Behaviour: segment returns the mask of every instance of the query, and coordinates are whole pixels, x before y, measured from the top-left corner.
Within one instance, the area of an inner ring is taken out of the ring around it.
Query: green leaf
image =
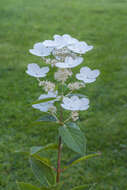
[[[36,104],[45,103],[43,102],[51,101],[56,99],[56,97],[52,97],[50,98],[46,98],[38,100],[32,103],[33,105]]]
[[[41,155],[34,154],[33,156],[34,158],[39,160],[45,164],[52,168],[51,164],[50,159],[49,159],[45,157],[39,156]]]
[[[43,121],[35,121],[31,123],[31,126],[35,126],[33,127],[38,126],[43,127],[41,126],[46,127],[59,127],[59,123],[55,122],[51,122],[45,121],[41,122]]]
[[[45,150],[57,150],[58,149],[58,145],[54,143],[51,143],[45,146],[35,146],[31,147],[30,151],[30,155],[33,155]]]
[[[89,190],[89,186],[90,185],[87,184],[83,185],[77,186],[71,189],[72,190]]]
[[[15,153],[19,153],[29,156],[30,155],[29,152],[22,150],[16,150]]]
[[[61,183],[53,185],[54,186],[48,187],[42,187],[41,185],[41,188],[39,188],[31,184],[29,184],[22,182],[17,182],[17,184],[19,188],[19,190],[60,190],[62,184]]]
[[[74,157],[65,164],[68,165],[69,165],[76,160],[82,157],[80,156],[82,155],[77,155]]]
[[[56,122],[58,120],[53,116],[48,114],[38,119],[37,121],[42,122]]]
[[[41,184],[52,185],[55,183],[55,178],[53,172],[53,170],[48,164],[36,157],[36,158],[33,156],[30,157],[30,162],[32,170],[34,174]]]
[[[60,183],[53,185],[55,186],[50,187],[50,190],[60,190],[63,184],[64,183],[58,182]]]
[[[30,155],[31,155],[41,152],[41,150],[44,148],[41,146],[34,146],[30,148]]]
[[[80,155],[84,155],[86,151],[86,140],[84,135],[81,131],[79,127],[74,123],[68,123],[70,124],[66,124],[69,126],[65,126],[65,125],[60,127],[59,129],[59,133],[62,138],[62,139],[67,146],[74,151],[80,154]]]
[[[81,157],[78,159],[74,161],[69,165],[64,167],[64,169],[66,169],[82,161],[84,161],[90,158],[97,157],[95,156],[100,156],[100,153],[94,153],[96,154],[92,154],[85,156]]]
[[[41,189],[37,187],[32,185],[33,184],[29,184],[22,182],[17,182],[18,186],[20,190],[48,190],[46,188],[44,189],[41,188]]]
[[[57,119],[53,116],[49,114],[47,114],[43,116],[36,121],[32,122],[33,127],[35,125],[43,125],[41,124],[48,126],[46,125],[50,124],[50,126],[55,124],[56,127],[58,125],[59,126],[58,122],[57,124]]]

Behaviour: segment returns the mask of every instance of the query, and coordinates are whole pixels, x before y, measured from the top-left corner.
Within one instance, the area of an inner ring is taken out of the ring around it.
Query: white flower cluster
[[[81,88],[85,87],[85,84],[81,82],[73,82],[75,83],[70,83],[68,84],[68,88],[72,91],[77,90]]]
[[[52,48],[61,49],[66,47],[69,50],[75,53],[82,54],[86,53],[86,52],[91,50],[94,47],[92,46],[88,46],[85,42],[81,42],[76,39],[71,37],[70,35],[66,34],[62,35],[64,36],[56,35],[54,35],[53,38],[55,40],[47,40],[43,42],[43,45],[48,48]]]
[[[34,55],[42,57],[46,62],[46,63],[50,63],[53,67],[54,64],[56,67],[63,68],[73,68],[77,66],[83,62],[83,58],[77,55],[85,54],[88,50],[89,51],[94,47],[92,46],[88,46],[85,42],[81,42],[67,34],[66,34],[62,36],[58,35],[54,35],[53,38],[53,40],[46,40],[43,42],[36,43],[33,47],[33,49],[28,50]],[[53,55],[55,59],[52,60],[46,57],[50,55]]]
[[[49,81],[39,81],[39,86],[43,86],[43,87],[46,92],[51,92],[55,91],[55,84]]]
[[[72,74],[71,70],[67,69],[58,69],[57,73],[56,71],[54,77],[56,80],[63,82],[62,83],[66,81],[68,77],[72,75]]]
[[[75,68],[75,67],[80,65],[83,61],[82,55],[89,51],[93,49],[93,46],[89,46],[86,42],[80,41],[74,38],[67,34],[65,34],[61,36],[59,35],[55,35],[53,36],[53,40],[47,40],[35,44],[32,49],[29,50],[33,55],[40,56],[43,60],[45,63],[57,68],[57,70],[53,68],[54,74],[54,79],[62,83],[62,85],[66,82],[69,77],[73,74],[71,69]],[[39,86],[42,86],[44,89],[48,94],[44,94],[39,97],[39,99],[42,99],[54,97],[57,99],[51,101],[47,101],[43,103],[35,104],[34,103],[33,107],[40,110],[41,111],[45,112],[49,111],[53,113],[54,112],[55,113],[57,108],[53,105],[56,100],[57,102],[59,95],[58,97],[58,92],[54,91],[56,87],[54,83],[46,80],[47,81],[40,81],[40,78],[46,77],[46,76],[49,71],[49,67],[42,67],[40,68],[37,64],[33,63],[29,64],[26,73],[31,76],[36,77],[39,82]],[[84,97],[81,97],[74,95],[70,97],[65,94],[62,94],[62,101],[61,105],[64,109],[72,111],[71,116],[72,120],[75,121],[79,118],[78,111],[87,110],[89,107],[89,99]],[[67,85],[68,89],[72,91],[77,90],[81,88],[84,88],[86,83],[90,83],[94,82],[99,75],[100,74],[99,70],[91,70],[91,69],[87,67],[83,67],[80,69],[80,73],[75,74],[77,75],[74,77],[82,82],[78,82],[70,83]]]
[[[75,121],[79,119],[79,113],[76,111],[72,111],[71,113],[71,117],[73,121]]]

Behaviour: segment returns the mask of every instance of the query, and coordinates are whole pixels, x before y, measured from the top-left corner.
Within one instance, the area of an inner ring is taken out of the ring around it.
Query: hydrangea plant
[[[39,56],[46,65],[47,66],[41,67],[35,63],[29,64],[26,73],[36,79],[40,88],[42,88],[45,93],[40,95],[37,100],[33,103],[32,107],[39,110],[43,112],[42,117],[38,119],[37,123],[45,123],[52,122],[58,126],[58,143],[51,143],[45,146],[36,146],[32,147],[29,153],[29,159],[32,171],[42,186],[38,187],[28,184],[22,182],[18,182],[19,190],[54,190],[61,189],[60,182],[61,182],[60,178],[61,172],[63,172],[68,168],[80,162],[93,157],[100,155],[97,153],[86,155],[86,140],[84,134],[81,130],[77,124],[78,118],[79,120],[80,111],[85,111],[89,109],[90,103],[89,99],[83,94],[76,93],[78,90],[85,87],[87,83],[95,82],[100,73],[100,70],[91,70],[88,66],[81,67],[79,72],[74,77],[73,70],[74,68],[81,65],[83,63],[83,59],[82,55],[93,49],[93,46],[89,46],[86,42],[79,41],[67,34],[61,35],[54,35],[52,40],[46,40],[43,42],[36,43],[33,48],[28,51],[35,56]],[[64,145],[65,145],[73,151],[79,155],[76,159],[72,159],[66,166],[61,167],[61,155],[62,149]],[[51,150],[58,150],[57,159],[57,163],[55,167],[52,163],[50,159],[44,156],[42,156],[41,152],[48,151]],[[45,79],[50,70],[53,80],[51,81]],[[80,185],[82,186],[72,188],[73,190],[80,189],[85,189],[86,185]],[[71,77],[74,82],[70,82]]]

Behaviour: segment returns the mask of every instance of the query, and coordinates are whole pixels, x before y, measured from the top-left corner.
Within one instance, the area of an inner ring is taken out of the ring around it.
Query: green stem
[[[59,183],[60,181],[61,167],[61,159],[62,145],[62,141],[61,136],[59,136],[58,149],[58,153],[57,166],[57,173],[56,182]],[[60,108],[60,121],[62,124],[63,120],[63,111],[61,106]]]
[[[56,182],[59,183],[60,181],[61,165],[61,155],[62,147],[61,140],[61,136],[59,136],[59,140],[58,149],[58,154],[57,167],[57,173]]]

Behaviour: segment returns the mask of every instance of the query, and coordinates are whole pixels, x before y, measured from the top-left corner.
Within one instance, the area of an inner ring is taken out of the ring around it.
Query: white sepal
[[[40,43],[36,43],[33,47],[33,49],[30,49],[29,52],[34,55],[42,57],[49,56],[51,53],[53,49],[52,48],[48,48],[44,46],[42,42],[38,42]]]
[[[72,96],[71,98],[67,97],[64,97],[63,99],[63,103],[61,105],[64,109],[73,111],[86,110],[89,108],[89,99],[87,98],[80,98],[77,96]]]
[[[49,67],[44,67],[40,68],[36,63],[31,63],[33,64],[28,64],[26,73],[31,76],[38,78],[41,78],[46,76],[46,75],[49,71]]]
[[[83,62],[83,58],[81,57],[77,57],[74,59],[71,57],[66,57],[65,60],[65,62],[57,62],[55,65],[56,67],[61,68],[73,68],[79,65]]]
[[[76,74],[76,78],[79,80],[81,80],[85,83],[92,83],[93,82],[97,80],[95,79],[99,76],[100,72],[99,70],[92,70],[88,67],[83,67],[80,69],[80,73]]]

